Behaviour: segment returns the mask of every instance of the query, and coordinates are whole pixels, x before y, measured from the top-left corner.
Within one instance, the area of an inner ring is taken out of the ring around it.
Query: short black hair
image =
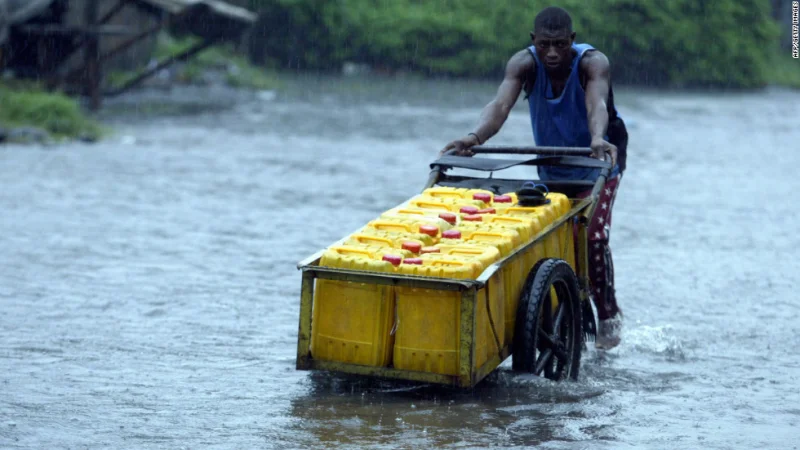
[[[534,24],[534,33],[547,32],[554,32],[567,31],[572,34],[572,21],[568,12],[562,8],[550,6],[544,9],[536,16]]]

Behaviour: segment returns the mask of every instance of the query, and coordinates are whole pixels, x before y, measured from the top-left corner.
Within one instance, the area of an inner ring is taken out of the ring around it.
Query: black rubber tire
[[[591,298],[581,301],[582,316],[583,344],[584,350],[587,346],[588,342],[596,342],[597,336],[597,320],[596,307]]]
[[[513,346],[512,370],[542,375],[550,379],[558,381],[568,378],[577,379],[579,373],[581,352],[583,347],[582,314],[577,278],[567,262],[559,259],[545,259],[537,263],[528,276],[521,296],[517,313]],[[553,287],[560,303],[555,312],[551,311],[550,292]]]
[[[521,354],[525,351],[525,347],[520,336],[524,327],[524,321],[528,314],[528,300],[530,288],[534,282],[534,278],[539,269],[548,259],[540,259],[533,267],[530,271],[523,286],[523,290],[520,295],[517,312],[515,319],[515,330],[512,343],[512,370],[516,371],[525,372],[529,371],[523,363],[523,358],[515,356]]]

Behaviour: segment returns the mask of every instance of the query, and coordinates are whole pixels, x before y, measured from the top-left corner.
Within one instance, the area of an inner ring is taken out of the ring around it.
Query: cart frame
[[[574,205],[569,212],[543,229],[528,243],[514,250],[512,254],[492,264],[475,280],[468,280],[424,277],[349,270],[319,266],[323,249],[300,262],[297,268],[302,271],[301,295],[296,366],[296,370],[323,370],[370,376],[450,385],[464,388],[473,387],[502,363],[511,353],[511,343],[507,344],[480,367],[474,369],[476,333],[477,292],[486,286],[490,278],[508,264],[521,257],[527,250],[543,241],[553,232],[569,221],[577,221],[578,227],[576,264],[581,303],[589,300],[588,253],[588,224],[595,211],[599,194],[605,185],[610,169],[608,154],[590,195],[582,199],[573,199]],[[320,279],[461,292],[460,313],[460,358],[458,375],[447,375],[383,367],[367,366],[333,361],[315,360],[310,351],[315,279]],[[589,157],[592,151],[588,148],[534,147],[496,147],[482,146],[471,149],[476,153],[491,154],[511,154],[573,157],[572,163],[561,164],[557,161],[548,161],[556,165],[583,167],[580,163],[575,163],[574,157]],[[428,181],[423,189],[435,186],[450,167],[459,167],[454,161],[464,157],[446,156],[431,164],[432,170]],[[536,165],[536,160],[529,160],[521,164]]]

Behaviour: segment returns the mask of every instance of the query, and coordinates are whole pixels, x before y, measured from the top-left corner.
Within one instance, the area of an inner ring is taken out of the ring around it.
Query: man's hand
[[[439,153],[439,157],[443,156],[447,151],[456,150],[452,153],[457,156],[473,156],[474,154],[470,149],[474,146],[480,144],[474,135],[469,135],[465,137],[448,143]]]
[[[611,163],[612,170],[616,166],[617,160],[617,147],[614,145],[601,138],[594,138],[591,142],[590,146],[592,150],[592,157],[602,160],[605,160],[605,153],[609,152],[612,160]]]

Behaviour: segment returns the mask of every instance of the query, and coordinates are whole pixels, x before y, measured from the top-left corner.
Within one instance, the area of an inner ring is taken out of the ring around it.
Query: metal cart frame
[[[607,155],[606,161],[590,160],[591,150],[587,148],[535,147],[496,147],[482,146],[471,149],[477,154],[502,154],[535,155],[539,157],[508,166],[525,165],[549,165],[571,167],[587,167],[600,169],[600,174],[592,185],[592,194],[582,199],[572,199],[574,204],[569,213],[547,226],[528,243],[516,249],[513,253],[491,265],[475,280],[446,279],[348,270],[319,266],[322,250],[298,263],[298,269],[302,271],[302,281],[296,366],[297,370],[323,370],[370,376],[443,384],[466,388],[474,386],[501,364],[511,353],[510,343],[480,367],[474,369],[478,297],[477,292],[486,286],[489,280],[504,267],[522,256],[527,250],[541,242],[561,226],[570,221],[577,221],[578,226],[577,255],[578,276],[581,302],[589,301],[588,246],[588,224],[595,211],[599,194],[605,185],[610,169]],[[457,291],[461,293],[460,314],[460,358],[458,375],[448,375],[391,368],[359,365],[333,361],[316,360],[312,357],[310,349],[315,279],[331,280],[447,291]],[[475,168],[474,159],[482,159],[446,155],[431,164],[431,173],[424,189],[437,185],[446,178],[445,172],[453,167]]]

